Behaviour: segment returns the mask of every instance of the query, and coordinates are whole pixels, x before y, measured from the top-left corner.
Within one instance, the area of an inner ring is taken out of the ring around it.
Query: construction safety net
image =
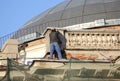
[[[35,67],[30,67],[19,63],[16,61],[9,59],[7,59],[8,64],[6,72],[6,74],[0,81],[120,81],[120,66],[119,64],[107,63],[91,63],[90,61],[79,62],[73,60],[67,61],[48,61],[51,62],[54,66],[54,63],[58,63],[55,65],[59,65],[58,67],[50,68],[49,67],[45,68],[42,67],[40,68],[33,66]],[[45,63],[43,62],[42,62],[43,64]],[[61,64],[63,65],[60,65]]]

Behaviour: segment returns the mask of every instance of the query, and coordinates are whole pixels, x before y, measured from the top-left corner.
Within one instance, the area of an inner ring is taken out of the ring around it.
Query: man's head
[[[56,31],[56,28],[51,28],[52,31]]]

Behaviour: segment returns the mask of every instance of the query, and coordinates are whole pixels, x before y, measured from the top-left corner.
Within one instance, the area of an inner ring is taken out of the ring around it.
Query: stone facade
[[[65,39],[62,39],[62,36],[61,39],[63,40],[61,40],[63,44],[60,44],[62,50],[64,48],[66,54],[66,58],[70,58],[73,57],[79,59],[113,59],[120,55],[119,53],[120,49],[120,27],[118,26],[111,26],[109,27],[103,27],[91,28],[83,30],[82,29],[80,30],[64,30],[58,29],[58,30]],[[49,35],[50,31],[49,28],[45,34],[46,47],[47,51],[45,52],[49,52]]]
[[[66,53],[68,57],[73,57],[79,59],[113,59],[120,55],[119,53],[120,51],[120,27],[118,26],[112,26],[110,27],[102,27],[92,28],[84,30],[68,31],[65,32],[65,37],[67,41],[66,44]]]

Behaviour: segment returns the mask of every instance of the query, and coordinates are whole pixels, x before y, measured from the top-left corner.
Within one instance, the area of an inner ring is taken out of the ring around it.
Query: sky
[[[38,15],[48,9],[55,6],[60,3],[64,1],[65,0],[0,0],[0,37],[2,37],[16,31],[21,27],[27,22],[34,17]]]

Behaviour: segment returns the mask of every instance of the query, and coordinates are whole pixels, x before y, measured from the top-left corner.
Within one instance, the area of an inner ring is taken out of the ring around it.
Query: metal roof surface
[[[58,28],[66,27],[67,25],[68,27],[72,25],[76,25],[76,24],[83,24],[84,23],[94,22],[95,20],[99,20],[99,19],[111,20],[111,19],[120,19],[120,0],[65,0],[65,1],[63,1],[63,2],[45,11],[45,12],[39,14],[40,14],[33,18],[27,22],[26,22],[26,24],[23,25],[18,31],[24,32],[24,33],[21,33],[21,35],[20,36],[23,36],[28,34],[36,32],[42,34],[47,27],[58,27]],[[30,32],[26,32],[26,30],[30,30]],[[23,31],[24,30],[24,28],[26,29],[25,31]],[[21,31],[21,29],[23,28],[23,30]]]

